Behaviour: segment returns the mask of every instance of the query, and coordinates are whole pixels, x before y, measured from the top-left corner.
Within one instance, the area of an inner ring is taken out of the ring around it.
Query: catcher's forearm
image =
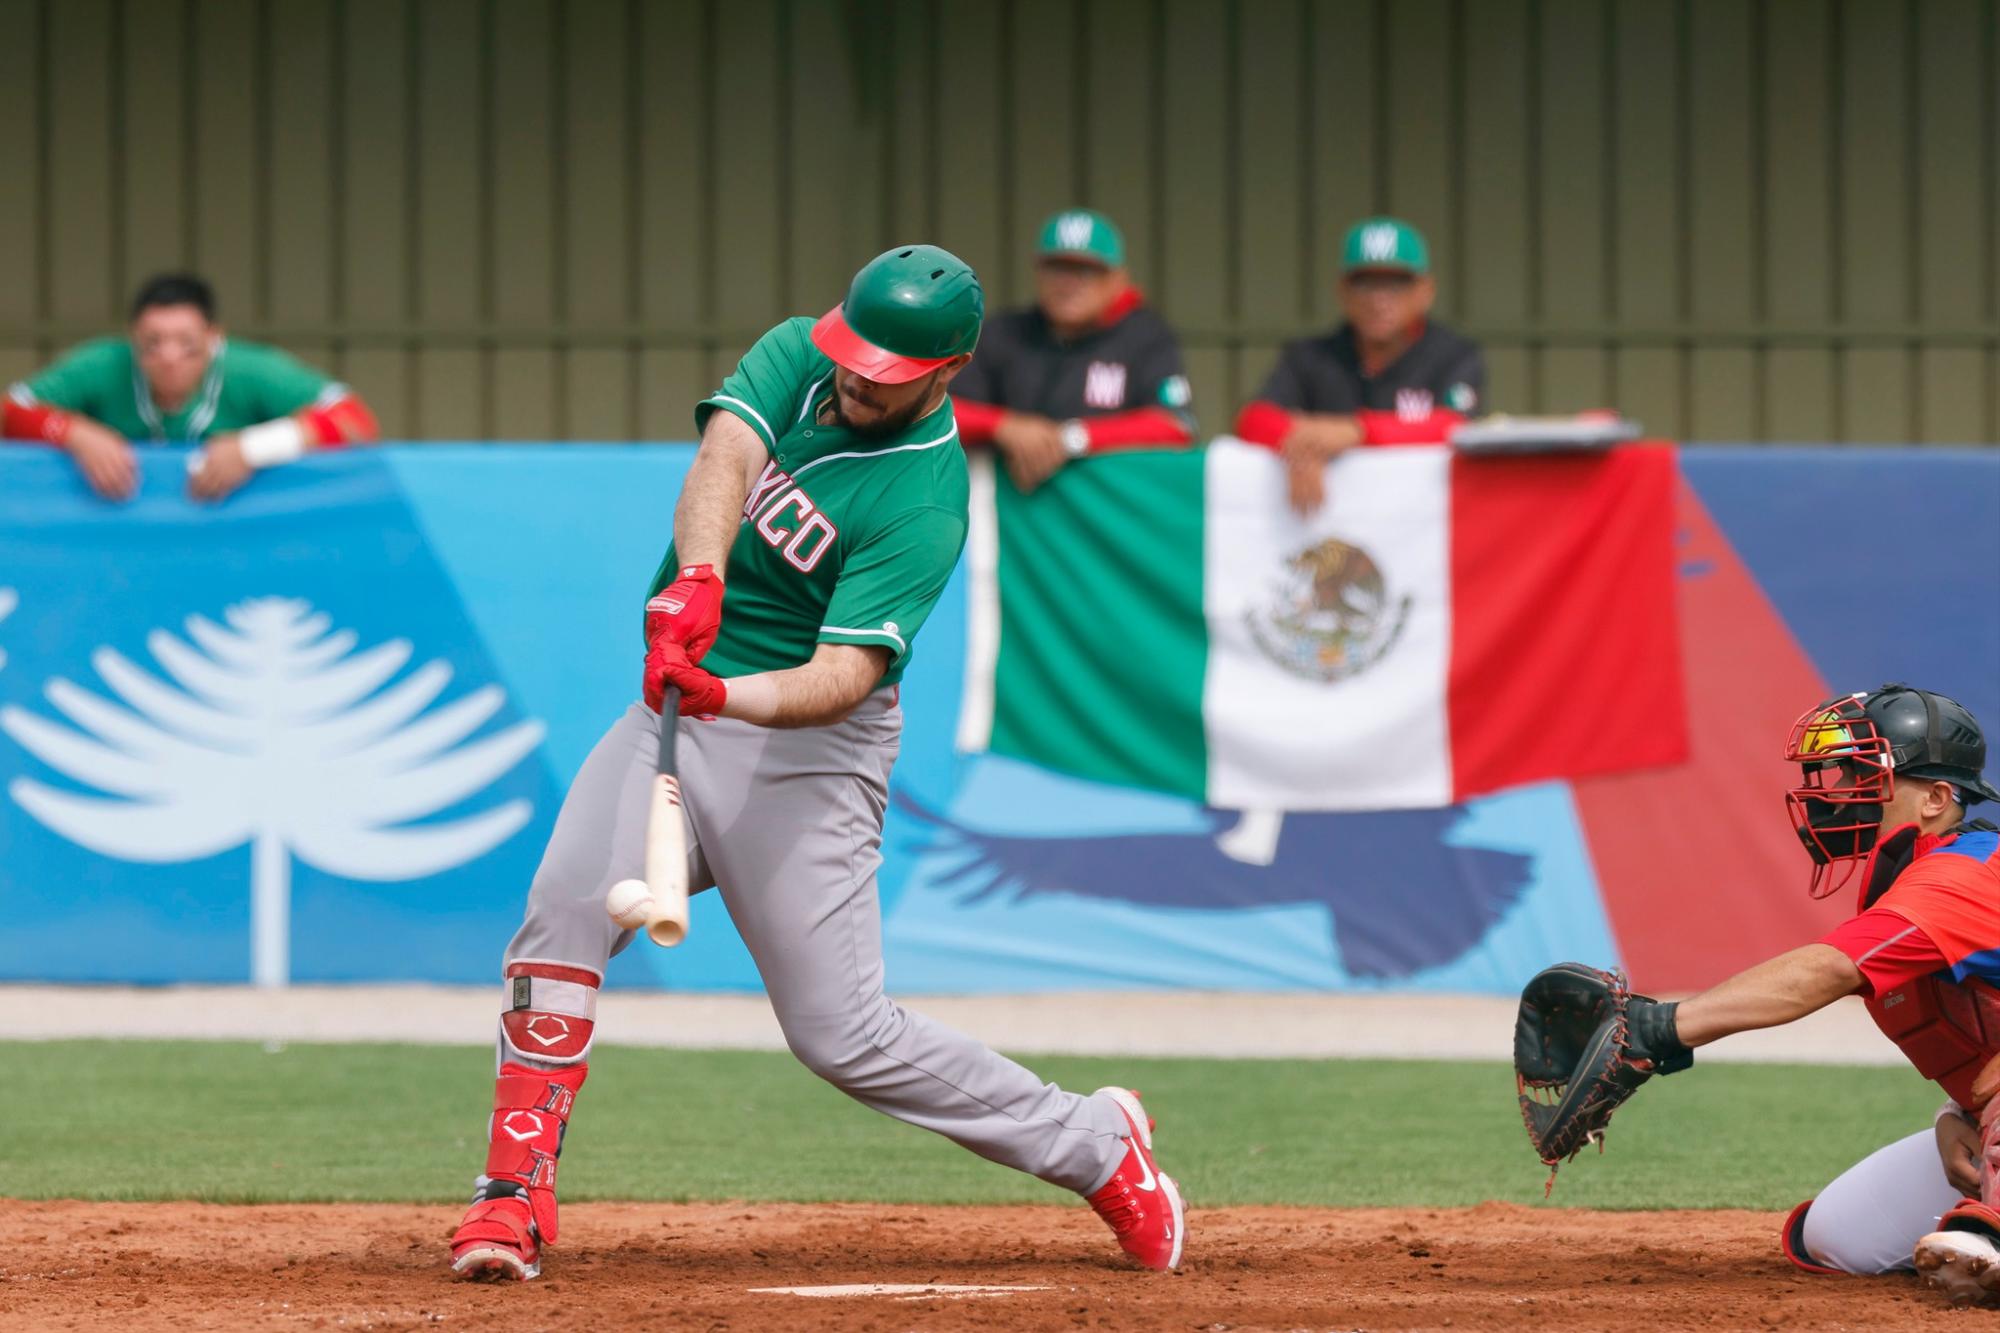
[[[1850,958],[1828,944],[1813,943],[1761,963],[1679,1004],[1676,1016],[1677,1035],[1686,1046],[1700,1046],[1737,1032],[1783,1025],[1805,1016],[1863,988],[1863,976]]]

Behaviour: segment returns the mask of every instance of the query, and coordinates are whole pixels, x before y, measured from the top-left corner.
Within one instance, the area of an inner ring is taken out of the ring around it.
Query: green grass
[[[202,1042],[0,1043],[11,1090],[0,1118],[0,1197],[112,1199],[459,1201],[480,1165],[492,1054],[474,1049],[298,1044],[270,1053],[254,1044]],[[1116,1081],[1139,1086],[1160,1121],[1161,1160],[1200,1204],[1453,1205],[1492,1199],[1539,1203],[1545,1173],[1530,1153],[1504,1065],[1460,1062],[1163,1060],[1048,1057],[1029,1060],[1038,1073],[1078,1090]],[[780,1053],[660,1051],[601,1047],[578,1105],[562,1165],[565,1199],[1052,1202],[1061,1192],[851,1103]],[[1790,1206],[1876,1146],[1927,1125],[1939,1095],[1910,1070],[1707,1065],[1649,1085],[1617,1116],[1604,1157],[1589,1155],[1562,1169],[1556,1204],[1616,1208]]]

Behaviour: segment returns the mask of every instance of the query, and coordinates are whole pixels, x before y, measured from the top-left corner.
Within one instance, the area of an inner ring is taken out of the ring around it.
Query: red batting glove
[[[646,639],[650,649],[664,640],[684,646],[690,662],[699,662],[713,644],[718,634],[724,593],[723,581],[708,564],[682,567],[675,581],[661,590],[647,604]]]
[[[648,655],[644,693],[647,706],[657,713],[661,711],[665,688],[670,686],[680,691],[679,714],[683,716],[715,716],[720,714],[727,696],[727,687],[723,679],[693,664],[681,645],[657,640]]]

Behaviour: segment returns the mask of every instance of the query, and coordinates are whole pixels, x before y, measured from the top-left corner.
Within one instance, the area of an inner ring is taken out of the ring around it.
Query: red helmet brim
[[[817,321],[811,332],[812,342],[827,356],[838,365],[873,382],[884,384],[900,384],[915,380],[949,362],[953,358],[921,358],[904,356],[879,347],[861,336],[844,320],[844,306],[836,306]]]

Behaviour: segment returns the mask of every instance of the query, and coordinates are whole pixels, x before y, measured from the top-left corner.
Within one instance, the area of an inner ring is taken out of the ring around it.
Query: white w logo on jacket
[[[1087,406],[1100,409],[1115,409],[1124,405],[1127,374],[1127,367],[1121,363],[1091,362],[1087,368],[1084,395]]]

